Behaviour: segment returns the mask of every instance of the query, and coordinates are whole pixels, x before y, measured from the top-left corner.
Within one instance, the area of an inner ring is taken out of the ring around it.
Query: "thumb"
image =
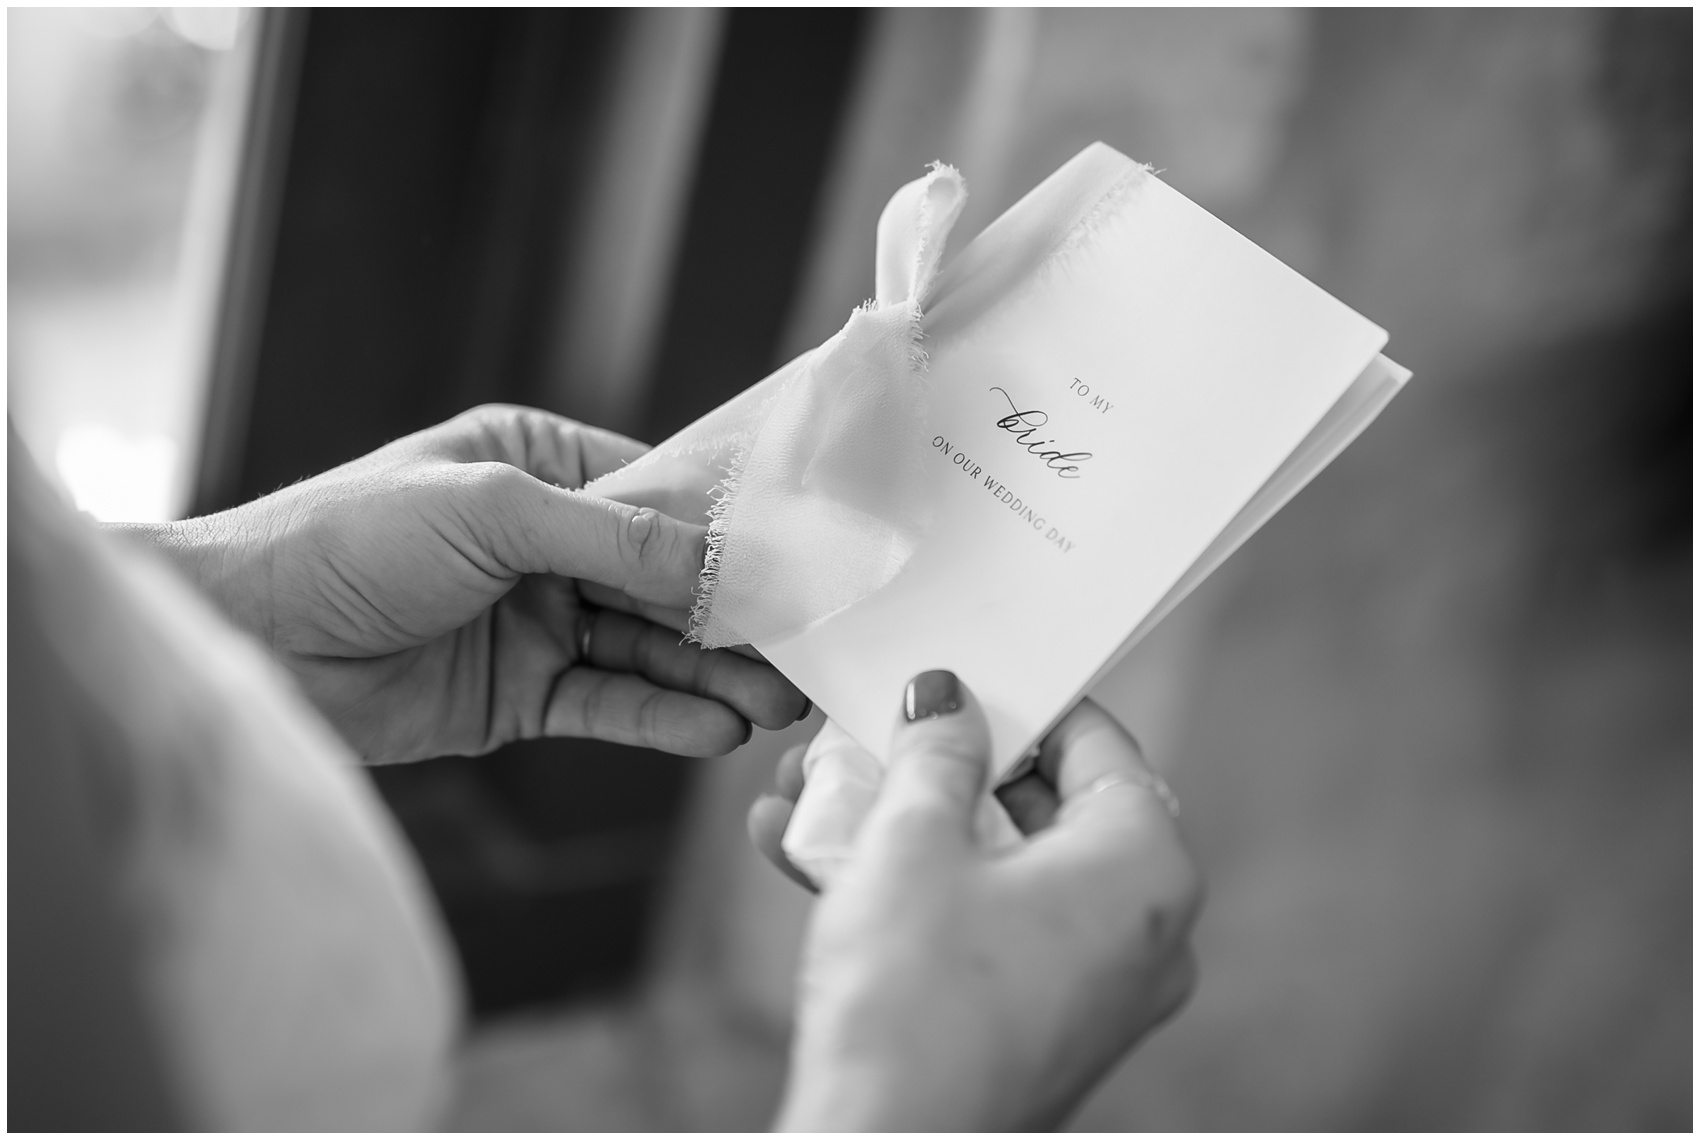
[[[508,568],[521,573],[547,573],[596,582],[647,602],[679,608],[692,606],[704,555],[706,528],[678,521],[652,508],[641,508],[550,485],[506,464],[490,464],[489,477],[483,481],[486,494],[474,522],[487,549]]]
[[[974,817],[986,782],[990,750],[989,730],[980,704],[953,673],[935,669],[918,675],[906,687],[902,719],[893,734],[886,778],[865,826],[875,842],[934,852],[964,851],[973,846]]]

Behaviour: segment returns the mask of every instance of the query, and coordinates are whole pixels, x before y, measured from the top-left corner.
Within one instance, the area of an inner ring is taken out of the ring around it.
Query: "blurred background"
[[[1417,377],[1370,431],[1156,631],[1095,693],[1133,728],[1179,793],[1212,893],[1196,937],[1203,978],[1191,1006],[1112,1074],[1074,1120],[1079,1129],[1689,1129],[1692,1125],[1692,16],[1689,11],[900,11],[11,10],[8,14],[8,411],[33,455],[97,518],[164,519],[231,506],[489,399],[529,402],[656,441],[835,331],[872,288],[873,223],[890,192],[940,158],[964,171],[973,197],[957,232],[970,236],[1089,141],[1115,145],[1393,334],[1388,351]],[[747,849],[742,813],[811,722],[706,763],[587,742],[546,742],[373,773],[427,868],[460,952],[476,1017],[452,1124],[475,1129],[751,1129],[767,1124],[782,1085],[795,957],[810,901]]]

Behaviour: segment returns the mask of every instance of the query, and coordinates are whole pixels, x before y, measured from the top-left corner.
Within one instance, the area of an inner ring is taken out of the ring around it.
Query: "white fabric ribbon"
[[[900,188],[879,218],[875,299],[854,311],[842,331],[634,462],[586,486],[589,493],[689,514],[673,505],[705,491],[712,497],[707,552],[689,637],[710,648],[769,640],[794,633],[874,592],[892,579],[907,561],[925,519],[918,487],[926,442],[913,426],[925,419],[924,356],[920,348],[922,307],[937,273],[946,240],[967,199],[964,181],[955,169],[937,163],[926,176]]]

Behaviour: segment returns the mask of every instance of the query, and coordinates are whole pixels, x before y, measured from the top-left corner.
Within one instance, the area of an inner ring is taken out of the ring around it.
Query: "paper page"
[[[756,646],[863,746],[883,757],[904,683],[929,668],[951,668],[982,698],[991,723],[996,767],[1011,766],[1074,700],[1273,479],[1359,378],[1387,340],[1384,333],[1154,177],[1141,179],[1122,207],[1032,285],[928,341],[930,413],[916,428],[930,444],[929,529],[906,566],[887,587],[797,634]],[[1327,460],[1291,467],[1294,489]]]
[[[1345,449],[1391,401],[1411,375],[1410,371],[1379,354],[1321,421],[1147,617],[1130,638],[1126,648],[1131,648],[1214,570]],[[1102,671],[1107,672],[1115,663],[1114,658]]]
[[[1119,649],[1099,669],[1082,691],[1089,692],[1114,669],[1115,665],[1238,548],[1349,445],[1375,419],[1410,378],[1411,371],[1379,354],[1310,434],[1140,624]]]

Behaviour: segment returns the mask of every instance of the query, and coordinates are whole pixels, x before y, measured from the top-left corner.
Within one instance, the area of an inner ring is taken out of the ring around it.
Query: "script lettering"
[[[1091,458],[1093,453],[1064,451],[1055,449],[1056,439],[1036,439],[1038,433],[1048,422],[1048,413],[1041,410],[1020,410],[1008,392],[1000,386],[993,386],[987,390],[1000,393],[1009,405],[1010,414],[1002,416],[996,421],[996,427],[1013,435],[1017,445],[1043,462],[1045,466],[1060,478],[1080,479],[1080,463]]]

